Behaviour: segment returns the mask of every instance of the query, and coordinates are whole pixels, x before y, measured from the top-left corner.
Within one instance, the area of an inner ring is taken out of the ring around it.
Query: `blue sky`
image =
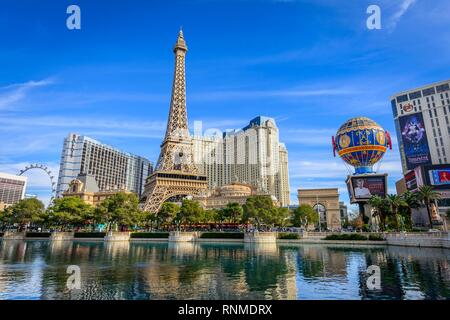
[[[87,0],[32,1],[3,1],[0,13],[0,171],[16,173],[27,164],[36,162],[48,164],[57,174],[63,138],[70,132],[84,134],[127,151],[147,157],[153,161],[157,159],[167,117],[173,71],[173,47],[178,31],[182,25],[189,50],[187,60],[187,97],[189,121],[202,120],[205,128],[229,129],[242,127],[257,115],[274,116],[280,129],[281,141],[285,142],[289,151],[291,194],[295,203],[297,188],[322,187],[340,187],[342,200],[348,202],[344,181],[348,171],[341,160],[332,156],[330,138],[344,121],[354,116],[368,116],[393,133],[394,129],[389,97],[396,92],[449,78],[450,64],[450,3],[446,0],[371,0],[213,1],[119,1]],[[390,173],[390,191],[394,192],[401,171],[396,140],[394,150],[386,155],[379,170]],[[50,197],[47,179],[42,173],[30,173],[28,193],[37,194],[45,200]],[[366,29],[367,8],[371,3],[381,6],[382,30]],[[67,30],[66,25],[66,9],[72,3],[81,7],[81,30]]]

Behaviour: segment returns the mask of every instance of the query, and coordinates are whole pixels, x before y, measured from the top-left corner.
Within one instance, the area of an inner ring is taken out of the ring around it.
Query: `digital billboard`
[[[376,196],[385,197],[387,193],[386,186],[386,175],[373,175],[371,176],[352,176],[350,180],[349,188],[352,190],[350,195],[353,201],[357,202],[360,201],[365,201],[369,200],[372,196]]]
[[[408,170],[411,170],[418,166],[431,164],[431,157],[428,144],[427,136],[424,124],[422,113],[417,113],[405,116],[399,118],[399,122],[401,130],[402,139],[405,157]]]
[[[449,185],[450,187],[450,169],[438,169],[436,170],[430,170],[429,173],[431,185],[438,185],[436,186]]]

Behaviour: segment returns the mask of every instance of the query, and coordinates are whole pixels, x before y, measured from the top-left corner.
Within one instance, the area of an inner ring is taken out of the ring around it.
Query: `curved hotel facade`
[[[213,189],[236,182],[245,183],[257,187],[257,193],[275,195],[279,204],[284,207],[289,206],[290,200],[288,165],[288,153],[284,144],[279,141],[279,131],[273,118],[258,116],[245,127],[240,130],[225,132],[220,136],[207,137],[194,134],[193,140],[194,148],[194,160],[201,173],[207,176],[209,188]]]

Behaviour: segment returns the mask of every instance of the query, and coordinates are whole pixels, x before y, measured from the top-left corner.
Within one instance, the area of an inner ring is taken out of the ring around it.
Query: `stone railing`
[[[244,242],[249,243],[275,243],[277,239],[277,233],[275,232],[248,232],[244,234]]]

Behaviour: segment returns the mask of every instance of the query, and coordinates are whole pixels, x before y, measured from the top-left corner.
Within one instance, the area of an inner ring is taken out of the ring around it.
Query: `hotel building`
[[[152,173],[153,167],[150,161],[142,157],[121,151],[111,146],[104,144],[86,136],[70,133],[64,140],[56,194],[58,198],[69,188],[69,184],[80,175],[86,175],[93,176],[98,186],[99,191],[119,190],[124,190],[136,193],[139,197],[142,194],[146,178]]]
[[[27,182],[27,176],[20,176],[4,173],[0,173],[0,211],[7,207],[16,203],[20,200],[24,198]]]
[[[281,206],[289,206],[290,200],[288,166],[288,153],[284,144],[279,142],[279,132],[274,119],[260,116],[250,121],[249,125],[239,130],[230,131],[210,137],[195,133],[193,137],[194,155],[194,161],[199,169],[200,173],[208,177],[208,185],[211,190],[237,182],[255,186],[258,194],[274,195]]]
[[[404,91],[391,97],[391,102],[401,157],[404,180],[397,183],[397,190],[400,194],[406,190],[415,191],[423,185],[429,185],[441,193],[442,199],[438,201],[440,213],[443,214],[450,209],[450,79],[417,88]]]
[[[391,97],[392,108],[401,156],[403,172],[405,174],[409,171],[420,165],[427,165],[448,164],[450,159],[450,80],[447,80],[422,87],[401,92]],[[422,134],[424,139],[415,144],[423,150],[416,150],[418,154],[411,154],[415,150],[408,150],[406,144],[411,136],[412,130],[416,130],[415,125],[418,125],[418,135]],[[408,132],[408,126],[410,126],[410,132]]]

